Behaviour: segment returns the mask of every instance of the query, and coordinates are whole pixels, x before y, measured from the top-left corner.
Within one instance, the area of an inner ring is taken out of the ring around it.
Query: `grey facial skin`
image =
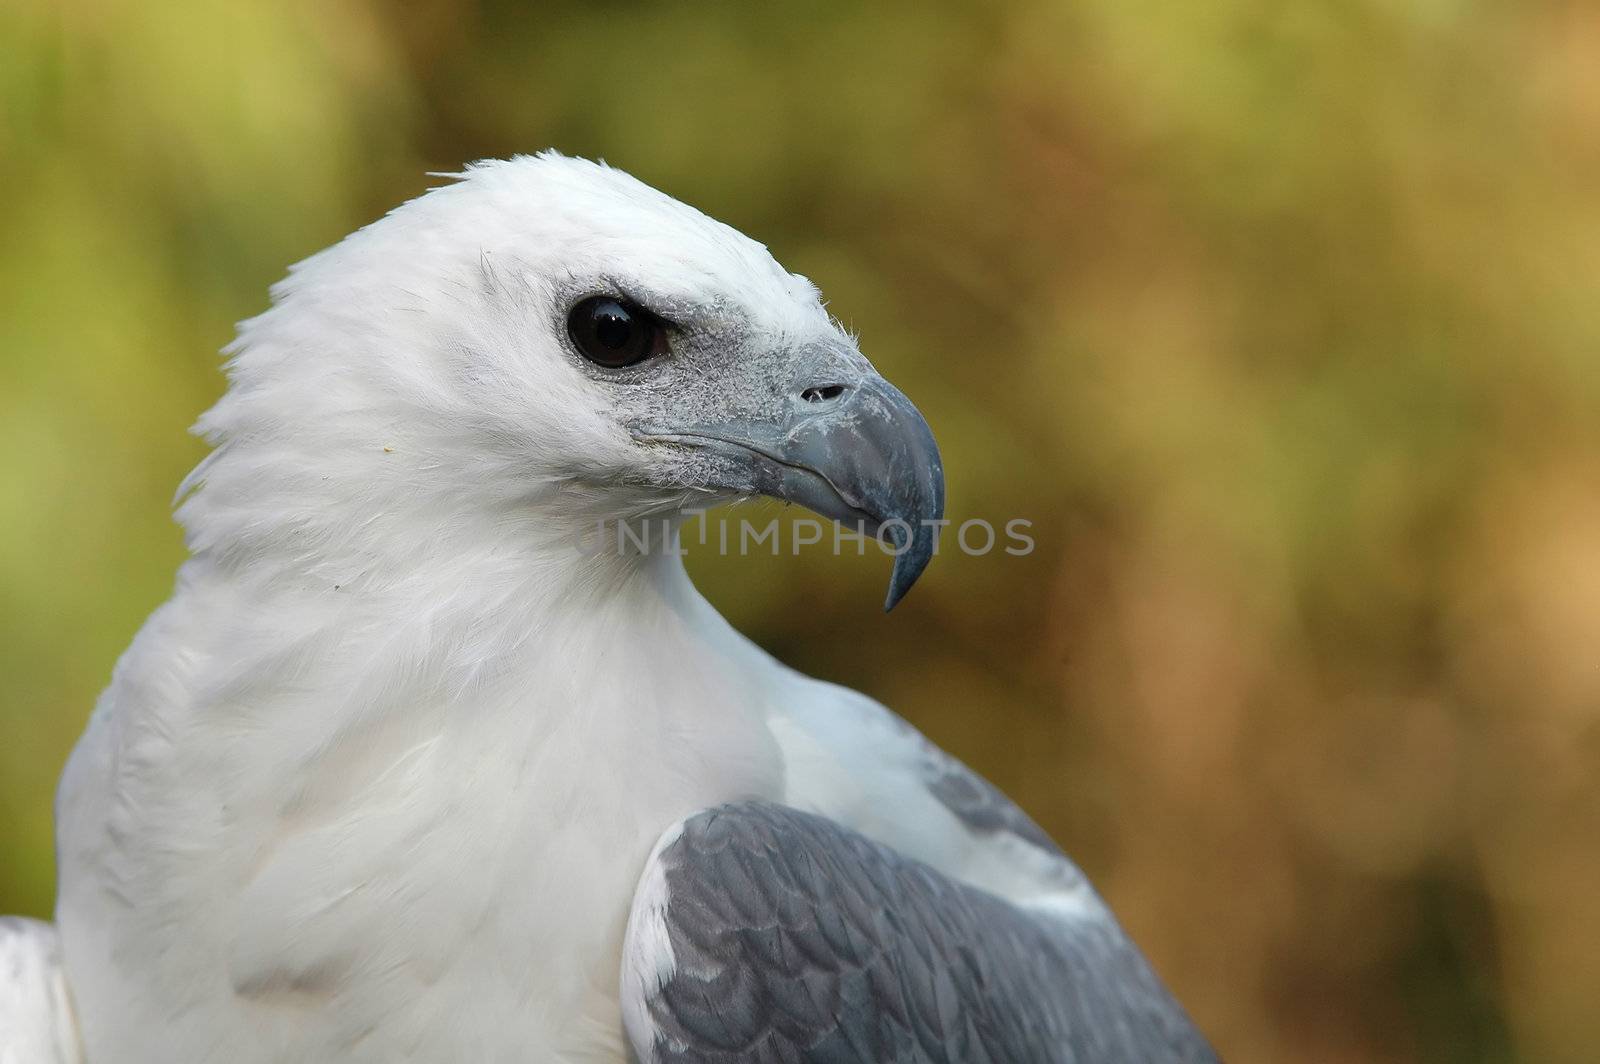
[[[897,549],[884,609],[893,609],[929,564],[944,506],[943,465],[930,427],[915,406],[840,337],[839,343],[812,344],[798,350],[754,353],[746,349],[746,357],[719,358],[710,379],[701,376],[692,401],[681,394],[662,402],[665,393],[651,389],[658,400],[628,427],[638,441],[684,447],[684,456],[671,464],[679,484],[745,494],[760,494],[795,503],[865,534],[879,535]]]

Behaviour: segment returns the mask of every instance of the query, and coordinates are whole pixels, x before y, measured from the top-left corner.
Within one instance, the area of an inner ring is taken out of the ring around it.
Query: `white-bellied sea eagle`
[[[198,424],[214,449],[185,483],[178,512],[192,557],[120,662],[64,772],[57,799],[59,891],[55,922],[0,921],[0,1063],[19,1064],[735,1062],[1207,1062],[1214,1054],[1072,863],[1016,805],[869,697],[791,672],[731,628],[693,588],[675,551],[649,548],[648,524],[712,502],[765,494],[889,536],[898,550],[888,595],[891,607],[927,565],[944,500],[941,458],[924,418],[860,353],[805,279],[783,270],[758,243],[612,168],[551,153],[481,164],[295,267],[229,348],[228,391]],[[647,530],[626,549],[577,549],[605,521]]]

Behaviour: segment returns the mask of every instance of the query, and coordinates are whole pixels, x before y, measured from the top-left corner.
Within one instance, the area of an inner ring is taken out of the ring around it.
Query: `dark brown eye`
[[[572,308],[568,318],[569,335],[580,353],[594,363],[607,368],[620,368],[632,365],[666,350],[666,336],[664,324],[649,312],[640,307],[613,297],[597,296],[584,299]]]

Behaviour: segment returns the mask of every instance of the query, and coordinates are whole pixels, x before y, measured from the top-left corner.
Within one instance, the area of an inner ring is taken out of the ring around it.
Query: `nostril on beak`
[[[808,387],[801,392],[801,399],[808,403],[818,404],[830,402],[840,397],[846,390],[846,386],[838,384],[825,385]]]

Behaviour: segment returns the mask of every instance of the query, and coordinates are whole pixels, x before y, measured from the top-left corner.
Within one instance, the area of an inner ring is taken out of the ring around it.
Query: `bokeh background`
[[[945,448],[952,517],[1031,518],[1038,549],[1029,557],[944,555],[892,618],[879,615],[883,559],[693,557],[703,588],[739,625],[792,664],[876,694],[1005,787],[1077,856],[1225,1055],[1235,1062],[1584,1062],[1600,1059],[1600,7],[1588,3],[1427,0],[1286,5],[1263,0],[737,5],[232,0],[228,3],[6,0],[0,7],[0,911],[48,914],[53,892],[50,801],[56,775],[116,657],[169,587],[182,550],[168,500],[203,448],[183,431],[222,389],[217,350],[285,268],[474,158],[554,147],[608,160],[752,234],[821,286],[869,353],[925,409]]]

